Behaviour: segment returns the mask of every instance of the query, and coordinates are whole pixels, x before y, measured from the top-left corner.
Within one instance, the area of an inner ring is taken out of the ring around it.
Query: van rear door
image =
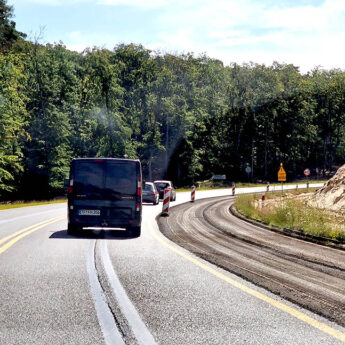
[[[74,184],[73,193],[73,197],[77,199],[81,199],[96,200],[102,198],[103,191],[104,177],[104,161],[98,160],[88,161],[90,160],[79,160],[74,162],[73,170],[74,176],[72,177]]]
[[[75,220],[82,226],[97,226],[122,227],[139,226],[141,222],[141,196],[138,192],[138,188],[141,181],[141,169],[139,161],[120,159],[77,159],[72,162],[73,170],[73,190],[71,199],[73,199]]]

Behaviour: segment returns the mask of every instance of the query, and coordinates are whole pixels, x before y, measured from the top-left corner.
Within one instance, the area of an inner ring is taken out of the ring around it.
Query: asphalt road
[[[160,217],[159,222],[165,235],[175,242],[198,256],[242,277],[283,297],[345,326],[345,251],[292,237],[257,226],[238,218],[232,214],[229,209],[233,202],[233,197],[218,198],[214,199],[202,199],[193,203],[183,204],[172,209],[169,217]]]
[[[103,233],[86,232],[80,237],[68,236],[66,232],[66,205],[49,205],[4,211],[0,211],[0,344],[164,344],[168,345],[221,344],[343,344],[345,340],[345,329],[337,324],[283,299],[243,279],[197,257],[169,240],[160,233],[155,218],[161,211],[161,202],[159,206],[144,205],[142,236],[135,239],[128,238],[120,231],[110,231]],[[189,200],[190,193],[178,193],[176,204]],[[219,195],[225,192],[197,192],[197,198]]]

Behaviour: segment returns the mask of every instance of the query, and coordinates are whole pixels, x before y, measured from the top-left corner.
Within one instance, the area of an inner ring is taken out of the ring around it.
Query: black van
[[[141,165],[139,160],[135,160],[115,158],[77,158],[72,160],[71,164],[69,181],[67,181],[68,188],[67,192],[68,198],[68,234],[76,234],[84,227],[90,227],[127,228],[132,236],[139,237],[141,232],[142,202],[142,178]]]

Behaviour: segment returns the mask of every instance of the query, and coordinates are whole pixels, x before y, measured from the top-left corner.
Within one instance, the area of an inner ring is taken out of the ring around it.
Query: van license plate
[[[100,216],[100,210],[91,210],[85,209],[81,209],[79,210],[78,211],[78,215],[97,216]]]

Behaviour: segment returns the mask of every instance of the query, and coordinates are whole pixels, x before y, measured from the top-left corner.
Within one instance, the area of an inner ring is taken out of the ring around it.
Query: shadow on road
[[[123,230],[83,230],[77,235],[70,235],[68,234],[66,228],[65,230],[61,230],[59,231],[53,232],[49,238],[52,239],[88,239],[86,240],[92,239],[96,239],[117,240],[127,240],[136,238],[134,237],[133,237],[127,232]]]

